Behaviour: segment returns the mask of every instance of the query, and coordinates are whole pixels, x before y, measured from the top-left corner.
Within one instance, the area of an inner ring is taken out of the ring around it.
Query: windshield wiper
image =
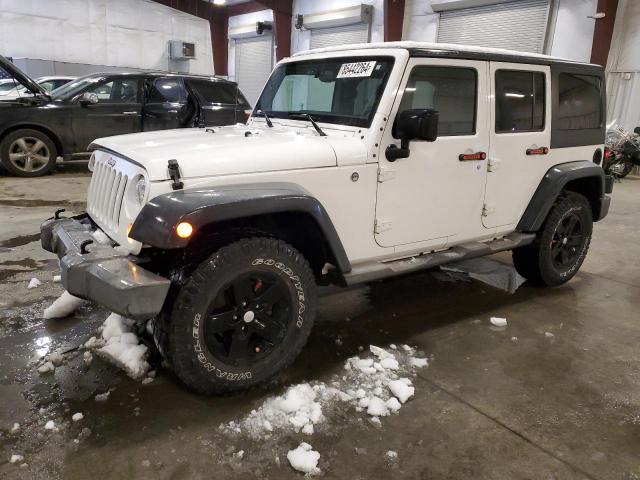
[[[291,112],[288,114],[289,118],[298,119],[305,119],[309,121],[320,136],[327,136],[315,121],[311,115],[307,113],[303,113]]]
[[[268,127],[273,128],[273,124],[266,112],[262,110],[259,110],[255,112],[254,116],[263,116],[268,126]]]

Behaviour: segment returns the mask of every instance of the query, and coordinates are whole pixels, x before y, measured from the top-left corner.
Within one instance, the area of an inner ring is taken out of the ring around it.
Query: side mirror
[[[398,148],[394,145],[387,147],[385,154],[388,161],[394,161],[399,158],[406,158],[410,155],[409,144],[410,140],[421,140],[431,142],[436,141],[438,134],[438,127],[439,111],[432,109],[410,109],[402,111],[397,117],[395,127],[397,134],[401,140],[401,147]]]
[[[93,104],[97,104],[99,101],[98,95],[96,93],[88,92],[84,92],[80,97],[78,101],[83,106],[85,106]]]
[[[634,133],[640,135],[640,126],[639,126],[634,129]]]

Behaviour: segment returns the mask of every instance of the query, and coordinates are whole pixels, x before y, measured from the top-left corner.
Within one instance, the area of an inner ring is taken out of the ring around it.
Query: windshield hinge
[[[183,182],[180,181],[181,175],[180,176],[179,165],[176,159],[168,160],[168,169],[169,175],[172,180],[172,189],[174,190],[183,189]]]

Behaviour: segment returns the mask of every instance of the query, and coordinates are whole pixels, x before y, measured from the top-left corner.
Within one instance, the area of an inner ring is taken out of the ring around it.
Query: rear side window
[[[601,79],[596,76],[567,73],[560,73],[558,89],[559,96],[558,115],[559,122],[558,126],[560,130],[598,129],[602,127],[601,96]]]
[[[236,104],[236,100],[238,91],[236,84],[217,81],[212,81],[197,79],[189,79],[188,82],[206,102],[211,103],[232,104]]]
[[[509,70],[497,70],[495,76],[495,132],[500,133],[508,133],[532,131],[540,131],[544,129],[545,105],[545,73]]]
[[[163,103],[167,102],[172,103],[184,103],[187,99],[186,91],[182,81],[180,78],[157,78],[154,81],[149,94],[148,103]]]
[[[475,69],[451,67],[419,66],[412,70],[403,95],[398,113],[407,109],[426,108],[431,108],[439,111],[438,136],[471,135],[475,133],[475,122],[477,98],[477,74]]]

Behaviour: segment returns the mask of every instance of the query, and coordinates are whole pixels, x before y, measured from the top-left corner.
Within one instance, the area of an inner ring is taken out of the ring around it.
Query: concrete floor
[[[326,478],[519,479],[640,479],[640,257],[638,253],[640,180],[631,178],[615,185],[611,215],[596,226],[591,250],[579,275],[560,289],[538,289],[524,285],[513,296],[476,282],[440,282],[430,272],[323,296],[318,321],[307,348],[281,379],[282,387],[271,392],[257,391],[241,397],[207,398],[189,393],[164,369],[154,383],[144,387],[97,358],[87,367],[74,349],[97,329],[108,313],[98,307],[84,306],[72,319],[43,322],[41,312],[62,290],[50,280],[57,267],[53,257],[41,251],[36,235],[40,221],[58,207],[80,212],[88,179],[83,167],[68,166],[53,176],[32,180],[0,178],[0,472],[0,478],[133,479],[218,478],[299,478],[284,460],[287,451],[305,439],[298,435],[277,435],[263,443],[221,433],[217,425],[246,415],[272,393],[280,393],[286,385],[307,380],[327,380],[340,371],[346,358],[358,353],[358,345],[408,343],[432,357],[429,367],[421,370],[414,382],[417,393],[396,416],[383,418],[381,427],[375,427],[354,411],[344,410],[328,418],[310,442],[322,455],[320,466]],[[46,378],[35,372],[34,362],[51,349],[69,350],[67,363]],[[507,317],[508,327],[500,331],[489,326],[489,316]],[[26,468],[7,463],[13,452],[25,454]],[[42,426],[51,417],[62,426],[58,432],[45,432]],[[111,388],[113,393],[107,403],[96,403],[92,397]],[[28,291],[25,286],[34,275],[44,281],[41,287]],[[83,411],[86,419],[78,425],[68,420],[74,411]],[[398,451],[398,462],[385,460],[387,450]],[[232,453],[242,448],[246,453],[241,462]],[[18,433],[9,432],[13,422],[22,423]],[[511,257],[502,253],[496,259],[508,263]]]

